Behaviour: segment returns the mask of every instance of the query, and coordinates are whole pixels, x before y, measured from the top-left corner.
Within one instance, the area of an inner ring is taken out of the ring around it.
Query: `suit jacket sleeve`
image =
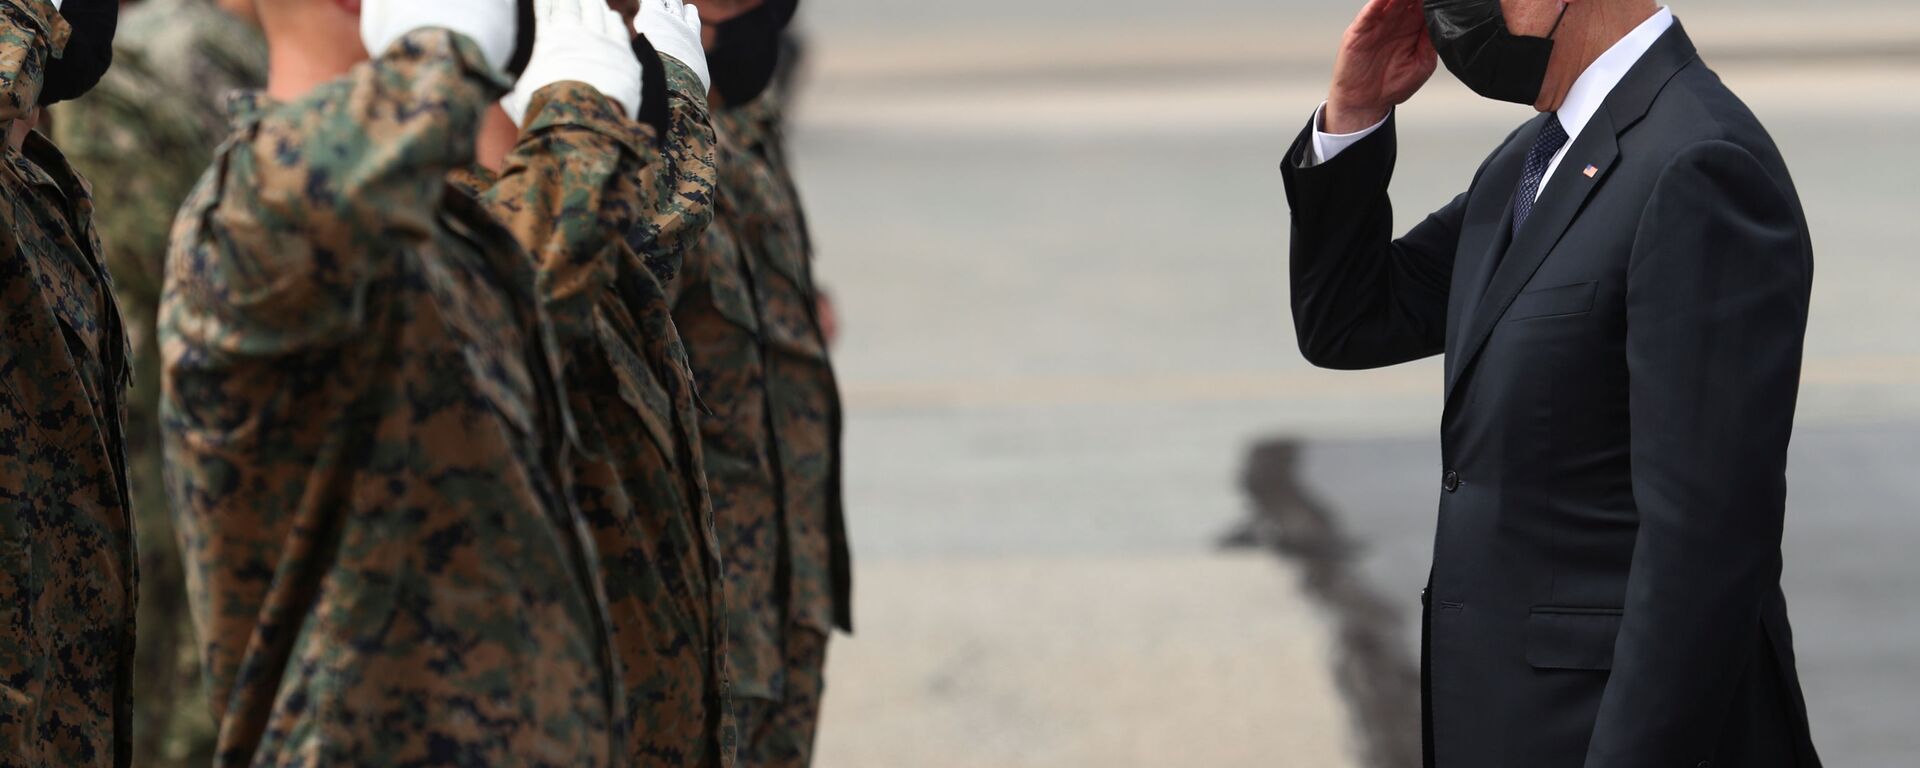
[[[1282,168],[1292,217],[1291,293],[1296,332],[1302,353],[1314,365],[1338,369],[1378,368],[1436,355],[1444,349],[1451,276],[1467,196],[1462,194],[1398,240],[1392,238],[1393,213],[1388,191],[1397,155],[1395,121],[1389,122],[1330,161],[1311,167],[1301,167],[1311,153],[1312,125],[1297,138]]]
[[[1663,173],[1642,222],[1628,271],[1626,354],[1630,378],[1632,487],[1640,521],[1614,663],[1589,750],[1587,768],[1698,765],[1711,760],[1721,722],[1746,674],[1774,674],[1755,653],[1763,603],[1778,587],[1788,446],[1797,393],[1813,265],[1803,221],[1788,186],[1773,178],[1750,152],[1731,143],[1712,140],[1687,149]]]

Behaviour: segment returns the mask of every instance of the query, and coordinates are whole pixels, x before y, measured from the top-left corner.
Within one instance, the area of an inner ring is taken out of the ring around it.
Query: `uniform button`
[[[1445,473],[1443,480],[1443,487],[1446,492],[1451,493],[1457,491],[1461,484],[1461,480],[1457,472],[1449,471]]]

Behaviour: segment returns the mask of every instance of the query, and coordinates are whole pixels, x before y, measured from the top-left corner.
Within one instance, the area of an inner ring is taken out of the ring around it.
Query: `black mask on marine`
[[[517,80],[524,72],[530,61],[536,28],[535,6],[532,0],[517,0],[516,35],[515,46],[505,69],[508,76]]]
[[[48,58],[38,104],[45,106],[76,98],[93,88],[109,69],[113,56],[112,44],[117,27],[120,0],[65,0],[59,13],[71,30],[66,46],[59,58]]]
[[[1500,0],[1424,0],[1425,12],[1432,41],[1443,63],[1461,82],[1483,97],[1525,105],[1536,104],[1545,79],[1554,47],[1553,38],[1569,7],[1564,4],[1552,30],[1543,38],[1515,35],[1507,28]]]
[[[778,69],[783,34],[797,11],[798,0],[767,0],[751,10],[717,25],[715,46],[708,54],[708,64],[714,87],[729,104],[742,105],[753,101],[770,85]]]

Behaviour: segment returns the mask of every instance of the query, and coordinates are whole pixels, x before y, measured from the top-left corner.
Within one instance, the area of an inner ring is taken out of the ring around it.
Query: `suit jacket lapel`
[[[1495,207],[1493,211],[1469,209],[1468,222],[1494,222],[1470,227],[1462,233],[1455,265],[1453,291],[1461,299],[1450,303],[1446,363],[1446,382],[1449,393],[1462,365],[1467,336],[1465,329],[1492,278],[1493,271],[1510,245],[1513,213],[1512,193],[1505,196],[1484,195],[1470,205]],[[1488,165],[1478,182],[1492,189],[1510,189],[1517,187],[1530,143],[1544,121],[1542,116],[1522,126]]]
[[[1465,325],[1456,376],[1470,366],[1501,317],[1555,247],[1596,189],[1602,184],[1618,158],[1617,136],[1604,108],[1595,115],[1563,159],[1530,216],[1511,243]],[[1589,165],[1597,169],[1591,178],[1584,173]]]
[[[1677,20],[1613,91],[1575,141],[1555,171],[1535,209],[1502,258],[1484,292],[1465,311],[1459,342],[1450,352],[1446,398],[1450,407],[1458,382],[1472,366],[1498,323],[1619,161],[1619,137],[1639,122],[1672,77],[1697,57],[1696,49]]]

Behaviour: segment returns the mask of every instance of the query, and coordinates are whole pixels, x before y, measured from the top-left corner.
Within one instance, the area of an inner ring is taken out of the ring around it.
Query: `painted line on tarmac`
[[[1358,373],[1312,370],[1210,375],[1170,375],[1023,377],[925,382],[845,382],[843,395],[850,406],[867,410],[904,410],[1258,402],[1314,400],[1336,401],[1406,397],[1439,398],[1443,385],[1437,365],[1425,364]],[[1808,360],[1803,368],[1803,388],[1920,387],[1920,356],[1864,356]]]

